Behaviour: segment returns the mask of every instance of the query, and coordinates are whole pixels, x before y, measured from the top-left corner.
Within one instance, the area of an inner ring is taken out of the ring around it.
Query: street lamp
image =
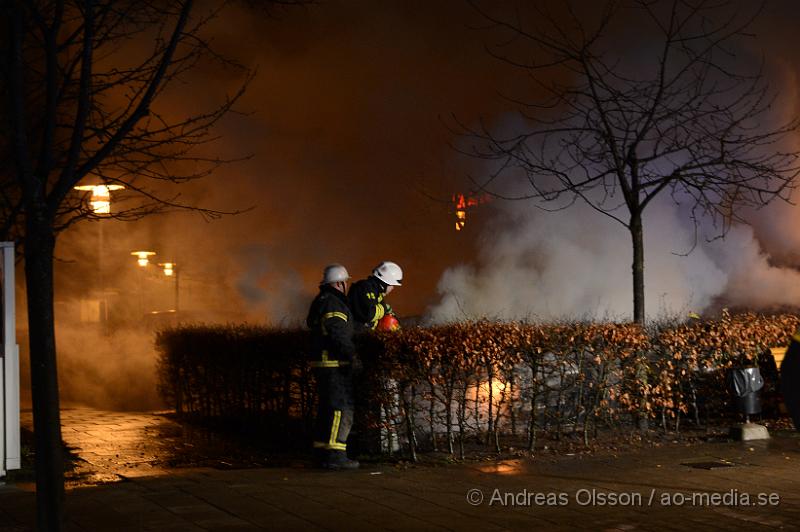
[[[137,257],[137,264],[140,266],[139,270],[143,273],[138,277],[140,277],[138,285],[138,302],[140,315],[143,311],[144,307],[143,282],[144,278],[143,276],[144,270],[150,263],[149,257],[156,255],[156,252],[143,250],[133,251],[132,250],[131,255]]]
[[[72,187],[76,190],[81,191],[91,191],[90,205],[92,212],[96,215],[107,215],[111,213],[110,200],[110,192],[125,189],[124,185],[112,184],[99,184],[97,185],[81,185]],[[108,326],[108,301],[105,284],[103,262],[104,235],[103,228],[103,224],[98,225],[98,273],[102,305],[101,314],[104,328]]]
[[[162,267],[165,276],[174,278],[174,300],[175,302],[174,311],[178,313],[179,307],[179,271],[176,263],[172,262],[166,262],[157,264]]]
[[[130,254],[138,257],[137,262],[140,267],[146,267],[149,263],[149,257],[157,254],[151,251],[134,251]]]
[[[174,279],[174,309],[170,312],[177,312],[179,309],[179,271],[177,263],[173,262],[164,262],[157,265],[162,268],[164,276]],[[149,257],[156,255],[156,252],[150,251],[132,251],[130,255],[137,257],[137,262],[140,267],[143,268],[147,267],[150,263]],[[141,294],[140,296],[140,307],[141,305]]]
[[[98,185],[82,185],[73,187],[75,190],[84,191],[91,191],[92,193],[90,200],[91,211],[99,215],[110,214],[110,192],[121,190],[125,188],[123,185],[113,184],[111,185],[102,184]]]

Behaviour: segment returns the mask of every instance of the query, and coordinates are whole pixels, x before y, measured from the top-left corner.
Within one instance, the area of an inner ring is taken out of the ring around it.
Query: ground
[[[562,529],[627,530],[796,529],[800,519],[800,434],[787,430],[774,431],[770,441],[746,444],[721,441],[668,443],[657,448],[627,448],[622,452],[526,459],[493,460],[444,465],[375,464],[354,472],[315,471],[299,463],[269,467],[247,467],[209,456],[202,460],[205,451],[187,451],[187,446],[205,449],[218,444],[201,435],[191,434],[162,414],[106,412],[85,408],[63,410],[64,439],[77,458],[67,491],[67,530],[103,531],[152,530],[477,530]],[[22,476],[0,488],[0,531],[19,531],[33,529],[34,503],[33,485]],[[31,425],[30,413],[23,413],[23,424]]]

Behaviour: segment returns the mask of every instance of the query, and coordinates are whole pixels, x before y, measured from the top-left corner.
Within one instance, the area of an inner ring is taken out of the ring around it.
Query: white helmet
[[[385,261],[381,263],[373,270],[372,275],[386,284],[393,286],[401,286],[403,276],[402,269],[395,262]]]
[[[330,284],[334,284],[334,283],[347,281],[350,277],[345,267],[339,264],[331,264],[326,266],[323,273],[323,278],[319,285]]]

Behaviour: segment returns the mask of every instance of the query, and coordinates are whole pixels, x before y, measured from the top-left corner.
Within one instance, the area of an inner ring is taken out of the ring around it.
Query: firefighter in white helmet
[[[385,261],[377,265],[370,276],[353,284],[348,294],[348,300],[355,322],[355,333],[370,331],[379,327],[379,322],[386,316],[394,316],[394,312],[389,304],[385,301],[385,297],[396,287],[402,285],[403,279],[402,269],[395,262]],[[359,406],[355,423],[354,438],[358,446],[371,452],[376,451],[375,442],[368,429],[370,417],[381,419],[381,409],[367,393],[357,394],[356,402]],[[358,382],[357,391],[369,390],[375,386],[374,379],[368,377]],[[366,356],[364,362],[368,365],[369,361]]]
[[[347,304],[346,292],[349,275],[345,267],[339,264],[331,264],[324,269],[323,276],[318,294],[311,305],[306,322],[312,332],[312,366],[318,386],[318,407],[314,430],[314,449],[316,465],[330,469],[354,469],[359,467],[359,462],[347,458],[347,440],[353,421],[354,402],[353,383],[353,367],[356,360],[355,347],[353,341],[354,321]]]
[[[383,261],[375,268],[369,277],[353,284],[348,295],[348,300],[356,322],[356,330],[375,329],[379,321],[386,315],[395,315],[393,310],[389,304],[385,302],[385,298],[397,286],[402,286],[403,276],[402,269],[395,262]]]

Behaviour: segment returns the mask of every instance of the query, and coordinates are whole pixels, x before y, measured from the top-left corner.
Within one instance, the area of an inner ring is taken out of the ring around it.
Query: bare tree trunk
[[[648,369],[647,362],[645,357],[638,357],[636,364],[636,379],[640,394],[638,412],[638,429],[643,432],[649,430],[649,413],[647,405],[647,396],[645,390],[647,389],[648,375]]]
[[[481,420],[480,407],[480,372],[478,371],[476,372],[477,378],[475,388],[474,408],[475,414],[476,425],[478,433],[478,440],[480,440],[480,436],[479,436]]]
[[[584,389],[585,385],[584,370],[584,366],[585,354],[582,348],[577,354],[578,358],[578,370],[577,377],[579,385],[576,401],[575,410],[575,421],[574,421],[572,433],[575,434],[579,426],[581,414],[585,412],[585,408],[583,404],[584,398]]]
[[[416,390],[413,384],[410,387],[410,400],[403,389],[402,395],[404,402],[406,423],[407,425],[407,433],[411,462],[417,462],[417,452],[416,454],[417,444],[415,426],[415,414],[414,407],[416,399]]]
[[[645,320],[644,267],[644,257],[643,226],[641,217],[641,213],[632,213],[630,221],[630,232],[632,240],[633,254],[632,272],[633,274],[633,301],[634,309],[633,318],[636,323],[644,324]]]
[[[531,390],[530,405],[531,409],[528,430],[528,449],[531,453],[535,451],[536,440],[537,436],[536,429],[536,401],[538,394],[538,384],[537,380],[538,362],[534,361],[530,363],[531,373]]]
[[[495,452],[500,453],[501,451],[499,440],[499,429],[501,418],[503,405],[504,405],[507,393],[507,383],[500,394],[500,396],[496,410],[496,413],[493,426],[493,432],[492,436]]]
[[[633,262],[632,266],[633,278],[634,321],[644,326],[645,320],[644,264],[644,238],[641,211],[637,206],[631,210],[630,229],[633,251]],[[638,430],[645,431],[650,427],[646,405],[646,398],[643,394],[639,399],[638,422]],[[647,373],[645,365],[640,361],[637,362],[636,375],[640,385],[640,389],[646,389]]]
[[[449,455],[454,455],[452,423],[452,405],[455,386],[454,378],[448,377],[448,381],[446,385],[445,394],[445,410],[446,433],[448,448]]]
[[[509,395],[510,399],[509,404],[510,414],[511,432],[512,436],[517,437],[517,431],[516,414],[514,406],[514,397],[515,375],[514,367],[512,367],[509,380]]]
[[[32,394],[34,419],[37,513],[37,530],[60,531],[63,516],[64,485],[63,480],[63,464],[54,321],[53,294],[53,257],[55,238],[51,225],[41,214],[29,213],[25,251],[25,266],[27,293]]]
[[[700,427],[701,425],[697,401],[697,397],[696,388],[692,381],[690,380],[689,384],[691,392],[691,404],[694,416],[695,426]]]
[[[383,427],[385,427],[386,433],[386,445],[389,457],[393,456],[393,452],[395,433],[395,425],[392,419],[393,416],[388,404],[385,403],[382,407],[383,411],[383,415],[386,420],[384,424],[383,422]]]
[[[430,390],[429,411],[429,423],[430,435],[432,450],[434,452],[438,451],[438,447],[435,432],[435,398],[434,383],[431,381],[429,381]]]
[[[565,367],[562,360],[559,366],[559,386],[557,394],[556,411],[556,440],[561,442],[562,438],[563,405],[564,401],[565,383],[564,385]]]
[[[466,415],[467,417],[466,409],[468,385],[468,381],[465,377],[462,388],[460,390],[461,393],[459,398],[458,411],[459,437],[459,458],[463,461],[465,458],[465,450],[464,443],[466,432]]]
[[[591,404],[591,410],[587,412],[584,418],[583,429],[583,435],[584,445],[588,447],[589,443],[589,431],[590,423],[593,422],[595,427],[595,431],[596,433],[597,424],[596,420],[598,407],[599,407],[605,385],[606,376],[605,365],[601,362],[598,372],[597,387],[595,391],[595,395]]]

